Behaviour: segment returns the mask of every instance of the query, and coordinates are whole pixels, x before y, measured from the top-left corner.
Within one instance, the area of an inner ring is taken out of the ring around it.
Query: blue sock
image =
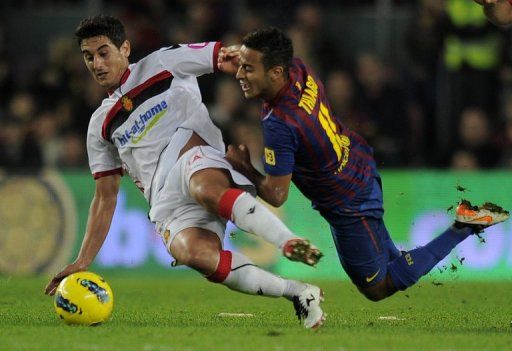
[[[401,256],[388,263],[388,272],[395,287],[400,290],[404,290],[417,282],[419,278],[428,273],[433,267],[450,253],[455,246],[472,234],[471,228],[464,228],[458,229],[452,226],[439,236],[426,245],[407,252],[403,252]]]

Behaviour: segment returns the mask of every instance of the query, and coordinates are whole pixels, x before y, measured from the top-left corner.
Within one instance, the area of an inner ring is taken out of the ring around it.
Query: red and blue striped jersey
[[[312,201],[313,208],[317,209],[327,218],[338,215],[367,215],[379,218],[383,215],[380,181],[373,156],[373,150],[361,136],[345,127],[331,112],[322,83],[309,68],[299,59],[295,58],[290,69],[290,82],[281,90],[273,101],[265,102],[262,109],[262,121],[264,140],[264,167],[267,174],[277,176],[292,174],[292,181],[305,196]]]

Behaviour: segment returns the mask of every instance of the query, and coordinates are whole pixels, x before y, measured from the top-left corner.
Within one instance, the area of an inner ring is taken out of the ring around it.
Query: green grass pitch
[[[349,282],[316,282],[324,288],[326,301],[323,306],[328,315],[325,326],[316,332],[305,330],[296,319],[291,303],[284,299],[276,299],[238,294],[226,288],[189,275],[172,273],[156,277],[136,277],[102,273],[113,288],[115,301],[112,319],[97,327],[74,327],[65,325],[57,316],[53,308],[53,300],[42,293],[46,278],[18,278],[0,277],[0,350],[142,350],[146,351],[183,350],[295,350],[512,350],[512,305],[511,301],[512,282],[492,283],[469,283],[448,280],[439,286],[427,280],[408,290],[378,303],[366,301]],[[221,312],[254,314],[254,317],[219,317]]]

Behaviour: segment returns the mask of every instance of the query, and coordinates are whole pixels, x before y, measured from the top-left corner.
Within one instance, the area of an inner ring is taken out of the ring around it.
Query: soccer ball
[[[54,306],[57,313],[67,324],[92,325],[96,325],[105,321],[110,317],[113,306],[113,294],[111,289],[107,282],[97,274],[90,272],[78,272],[68,276],[62,280],[57,289],[55,295]]]

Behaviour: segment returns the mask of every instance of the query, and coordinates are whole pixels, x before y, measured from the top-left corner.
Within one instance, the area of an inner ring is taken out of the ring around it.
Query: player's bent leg
[[[293,280],[287,280],[266,271],[258,267],[242,254],[222,249],[220,239],[216,233],[201,228],[186,228],[175,235],[169,245],[170,252],[177,261],[194,269],[206,276],[211,282],[220,283],[233,290],[248,294],[275,297],[285,297],[293,302],[299,319],[304,319],[304,327],[315,329],[323,324],[325,317],[319,303],[323,301],[323,294],[318,287]]]
[[[221,251],[217,270],[214,273],[207,277],[210,281],[222,284],[233,290],[249,294],[273,297],[285,297],[293,302],[296,314],[299,320],[304,320],[304,326],[307,328],[315,329],[321,326],[325,320],[325,315],[320,305],[323,300],[323,293],[321,289],[312,285],[293,280],[287,280],[275,275],[260,268],[255,265],[246,257],[240,253],[229,251]]]
[[[335,226],[331,224],[331,230],[341,264],[352,281],[357,286],[359,291],[367,298],[372,301],[379,301],[391,295],[397,291],[389,277],[388,272],[388,263],[390,259],[396,257],[400,254],[391,239],[382,219],[362,216],[360,217],[342,217],[337,219]]]
[[[298,237],[290,231],[288,227],[264,205],[250,194],[239,190],[231,188],[224,193],[219,204],[219,214],[223,217],[233,221],[237,226],[243,230],[260,236],[277,247],[281,249],[284,256],[293,261],[302,262],[308,265],[315,266],[319,261],[323,255],[317,247],[311,244],[308,240]]]
[[[307,240],[298,237],[290,231],[280,219],[272,213],[269,209],[250,194],[240,189],[232,187],[234,185],[227,170],[218,168],[207,168],[194,172],[190,178],[189,191],[193,198],[210,212],[232,221],[241,229],[259,236],[283,250],[283,254],[288,258],[294,261],[298,261],[315,266],[323,255],[318,248],[313,245]]]

